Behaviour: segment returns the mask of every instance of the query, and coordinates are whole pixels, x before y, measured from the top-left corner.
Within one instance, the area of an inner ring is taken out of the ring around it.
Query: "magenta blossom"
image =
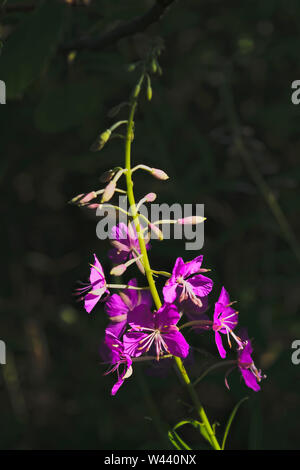
[[[114,333],[118,337],[120,337],[124,331],[127,323],[127,316],[128,312],[133,310],[136,307],[140,305],[146,305],[150,308],[152,305],[152,297],[150,291],[143,291],[131,289],[125,289],[118,294],[114,294],[106,301],[105,308],[106,312],[110,318],[110,323],[106,329]],[[137,279],[133,279],[128,282],[128,285],[137,287]]]
[[[187,357],[189,350],[188,344],[176,325],[180,318],[180,314],[174,305],[164,304],[157,312],[152,313],[147,305],[140,305],[128,314],[128,322],[131,328],[123,337],[125,351],[131,356],[137,357],[148,351],[153,344],[156,357],[158,361],[160,357],[164,352],[183,358]]]
[[[185,264],[182,258],[177,258],[170,278],[166,283],[163,289],[164,300],[168,303],[173,303],[178,298],[179,302],[189,299],[194,303],[200,307],[202,306],[202,298],[206,296],[211,292],[213,285],[213,281],[209,278],[199,273],[208,271],[200,267],[204,256],[200,255],[191,261],[186,263]]]
[[[238,322],[238,312],[234,309],[231,306],[233,302],[230,302],[230,298],[228,293],[223,286],[218,300],[215,304],[214,317],[213,325],[213,329],[215,333],[215,339],[218,350],[221,357],[224,358],[226,357],[226,351],[223,346],[221,334],[220,333],[227,335],[228,343],[231,348],[230,335],[236,340],[239,346],[242,346],[241,340],[234,334],[232,330],[237,326]]]
[[[117,371],[117,375],[118,379],[112,388],[111,393],[114,396],[117,392],[123,383],[125,379],[129,378],[132,374],[132,361],[130,357],[124,350],[123,344],[112,332],[106,331],[105,341],[104,344],[108,352],[111,364],[111,368],[104,375]],[[120,368],[122,365],[122,370],[120,373]]]
[[[78,295],[86,294],[80,297],[80,301],[84,299],[84,308],[89,314],[91,311],[105,293],[109,294],[102,266],[98,259],[94,253],[94,263],[91,267],[90,275],[89,280],[90,282],[85,286],[81,288],[77,289]]]
[[[116,264],[123,264],[126,260],[134,258],[138,258],[140,255],[140,250],[139,243],[137,235],[135,228],[130,222],[128,226],[122,222],[117,225],[113,227],[110,236],[113,247],[108,254],[109,258]],[[144,269],[141,261],[137,260],[137,264],[140,270],[144,273]],[[147,251],[150,247],[147,242],[146,245]]]
[[[240,335],[243,341],[243,348],[238,349],[238,366],[241,372],[243,378],[247,386],[255,391],[259,391],[260,387],[259,382],[267,376],[261,374],[261,370],[257,369],[251,356],[253,351],[250,339],[249,339],[246,331],[241,333]]]
[[[246,330],[239,331],[239,336],[241,339],[241,346],[238,348],[237,353],[238,357],[237,361],[237,365],[245,382],[247,386],[255,391],[259,391],[260,387],[259,383],[260,383],[262,379],[266,378],[266,376],[262,374],[261,370],[257,369],[251,356],[253,350],[250,339],[248,337]],[[229,374],[235,367],[234,368],[229,370],[229,371],[226,375],[225,383],[228,389],[229,387],[227,379]]]

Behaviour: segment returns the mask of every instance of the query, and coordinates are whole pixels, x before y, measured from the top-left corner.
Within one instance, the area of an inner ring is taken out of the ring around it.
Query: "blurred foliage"
[[[246,394],[250,398],[241,408],[228,437],[227,446],[234,449],[299,449],[299,368],[291,363],[291,342],[300,336],[299,307],[299,265],[273,216],[237,153],[232,151],[232,133],[220,91],[222,77],[226,74],[239,118],[244,141],[259,172],[275,194],[295,233],[299,234],[299,136],[300,110],[291,103],[291,82],[299,77],[299,28],[300,2],[272,0],[245,2],[213,0],[175,2],[160,21],[141,33],[124,39],[100,51],[86,50],[67,56],[58,47],[66,42],[90,34],[95,36],[146,11],[154,2],[149,0],[113,1],[91,0],[87,6],[71,7],[55,1],[44,2],[32,11],[9,11],[8,6],[27,2],[8,2],[1,15],[0,34],[3,45],[0,61],[0,79],[6,80],[8,101],[0,113],[1,138],[2,228],[1,337],[7,344],[8,364],[0,369],[1,448],[67,449],[168,449],[171,445],[157,433],[157,419],[163,419],[167,429],[193,414],[181,385],[174,373],[159,379],[147,374],[147,366],[141,365],[143,383],[135,376],[123,386],[116,399],[109,396],[112,377],[103,378],[98,350],[106,322],[101,306],[89,317],[72,297],[76,279],[87,277],[91,253],[96,252],[106,268],[111,269],[107,256],[108,242],[99,242],[95,233],[97,218],[90,212],[69,206],[65,203],[76,194],[101,188],[100,175],[123,159],[123,148],[117,140],[112,140],[101,153],[91,153],[88,149],[98,133],[113,122],[106,116],[110,108],[127,99],[137,75],[126,71],[126,65],[143,57],[151,37],[162,36],[166,47],[162,60],[163,76],[153,80],[153,98],[151,104],[143,99],[138,110],[133,154],[135,162],[161,168],[170,175],[170,181],[163,183],[141,174],[136,177],[135,189],[138,197],[151,190],[159,193],[158,202],[204,203],[206,215],[204,256],[215,283],[214,300],[223,283],[237,301],[241,320],[254,338],[256,363],[268,374],[260,394],[251,393],[240,383],[237,371],[230,375],[231,392],[224,387],[224,371],[211,373],[197,388],[212,420],[220,422],[222,432],[232,407]],[[151,257],[153,267],[170,270],[177,255],[189,260],[197,253],[184,251],[184,241],[153,242]],[[194,379],[218,358],[210,337],[189,333],[190,341],[195,348],[191,372]],[[201,446],[200,437],[187,427],[182,432],[183,438],[196,448]],[[119,116],[127,115],[124,107]]]

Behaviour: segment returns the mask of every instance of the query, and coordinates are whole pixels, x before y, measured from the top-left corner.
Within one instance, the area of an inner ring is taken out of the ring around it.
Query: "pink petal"
[[[174,331],[166,334],[163,334],[162,336],[171,354],[175,356],[183,358],[187,357],[187,356],[189,352],[189,345],[182,334],[178,331]]]
[[[222,339],[222,338],[219,332],[217,330],[215,333],[215,341],[220,355],[223,360],[226,356],[226,351],[223,346]]]

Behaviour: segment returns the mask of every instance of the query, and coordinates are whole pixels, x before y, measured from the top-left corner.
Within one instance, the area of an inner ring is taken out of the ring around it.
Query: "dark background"
[[[0,366],[0,448],[8,449],[172,449],[164,431],[181,419],[193,416],[187,397],[175,373],[160,377],[150,376],[143,365],[113,399],[110,394],[113,377],[104,377],[98,350],[107,320],[100,305],[89,317],[72,296],[77,280],[87,278],[92,254],[95,250],[107,271],[111,266],[106,255],[109,244],[98,240],[95,231],[97,219],[92,212],[67,205],[67,201],[77,194],[101,188],[99,177],[105,170],[124,161],[121,141],[113,140],[98,154],[88,150],[98,133],[114,122],[106,116],[110,108],[127,99],[138,76],[137,72],[127,73],[127,65],[143,56],[151,38],[159,36],[165,41],[165,51],[161,57],[162,77],[153,76],[153,98],[151,104],[142,98],[137,114],[133,161],[164,169],[170,176],[169,182],[160,182],[141,172],[136,177],[135,190],[138,197],[151,190],[159,193],[158,202],[204,203],[206,214],[204,256],[216,286],[211,299],[216,300],[221,286],[225,285],[239,305],[240,321],[254,338],[255,360],[267,375],[260,393],[253,393],[240,383],[237,370],[231,374],[231,392],[224,387],[224,369],[213,372],[196,387],[211,419],[220,423],[218,430],[220,437],[230,411],[239,399],[248,395],[250,399],[242,405],[228,441],[230,449],[299,449],[299,367],[291,363],[291,342],[300,337],[299,306],[299,246],[292,232],[299,234],[299,138],[300,108],[291,103],[291,82],[299,78],[300,24],[300,4],[298,0],[256,0],[245,2],[213,0],[190,0],[173,2],[163,18],[146,29],[98,50],[80,50],[73,61],[67,59],[62,46],[85,35],[96,37],[149,10],[155,0],[95,0],[84,6],[65,6],[60,2],[44,2],[40,9],[32,9],[32,2],[8,1],[1,11],[0,32],[3,44],[0,60],[0,78],[7,83],[7,104],[0,109],[1,145],[0,173],[1,177],[1,319],[0,336],[7,344],[7,364]],[[154,242],[150,256],[153,267],[170,270],[177,255],[191,260],[198,252],[184,252],[184,241]],[[194,362],[189,369],[194,379],[218,358],[211,336],[190,335],[189,339],[194,348]],[[201,436],[187,428],[181,433],[194,448],[200,448]],[[286,220],[278,220],[277,200]]]

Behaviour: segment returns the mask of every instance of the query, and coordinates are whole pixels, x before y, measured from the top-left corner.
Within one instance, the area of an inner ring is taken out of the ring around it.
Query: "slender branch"
[[[82,38],[63,45],[59,48],[63,52],[68,52],[72,50],[81,50],[86,49],[99,51],[106,47],[114,44],[124,37],[132,36],[137,33],[142,32],[152,24],[159,21],[167,9],[175,0],[157,0],[148,12],[129,21],[121,23],[120,25],[113,29],[104,33],[97,37],[82,37]]]

